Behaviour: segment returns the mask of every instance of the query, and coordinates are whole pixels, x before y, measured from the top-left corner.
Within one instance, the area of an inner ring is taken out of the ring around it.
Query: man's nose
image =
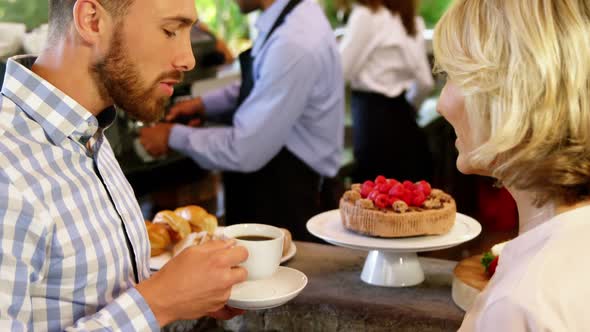
[[[183,46],[177,55],[175,59],[174,67],[179,71],[185,72],[191,70],[195,67],[196,63],[195,57],[192,48],[192,46],[189,39]]]

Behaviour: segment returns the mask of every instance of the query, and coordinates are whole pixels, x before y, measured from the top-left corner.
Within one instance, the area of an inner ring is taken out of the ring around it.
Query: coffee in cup
[[[223,231],[225,237],[236,239],[237,245],[245,247],[249,253],[248,259],[240,265],[248,270],[248,280],[253,280],[269,278],[277,271],[282,255],[284,233],[278,228],[270,225],[260,224],[237,224],[225,227]]]

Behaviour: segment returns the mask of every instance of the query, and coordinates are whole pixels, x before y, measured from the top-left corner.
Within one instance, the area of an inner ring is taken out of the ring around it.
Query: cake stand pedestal
[[[317,215],[310,219],[307,224],[308,231],[315,236],[335,245],[355,249],[369,251],[361,275],[361,279],[368,284],[389,287],[405,287],[417,285],[424,281],[424,273],[416,252],[430,251],[450,248],[475,238],[481,231],[481,225],[472,218],[458,213],[453,227],[447,234],[435,236],[424,236],[405,238],[376,238],[355,233],[347,230],[342,226],[339,210],[332,210]]]
[[[398,287],[413,286],[422,283],[424,279],[424,274],[416,253],[400,253],[375,250],[370,250],[366,260],[361,275],[361,279],[365,282],[369,284],[380,286]]]

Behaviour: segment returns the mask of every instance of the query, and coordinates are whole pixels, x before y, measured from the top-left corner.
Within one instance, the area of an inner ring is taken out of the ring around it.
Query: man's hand
[[[245,248],[234,246],[235,241],[228,241],[214,240],[201,245],[188,248],[172,259],[149,279],[137,285],[136,288],[147,302],[159,323],[162,326],[179,319],[196,319],[206,315],[219,319],[228,319],[244,312],[226,306],[233,285],[245,281],[247,277],[247,271],[243,268],[236,266],[247,259],[248,253]]]
[[[218,320],[228,320],[236,316],[244,314],[245,312],[244,310],[230,307],[226,305],[221,309],[215,312],[209,313],[208,312],[207,316],[214,318]]]
[[[199,126],[201,123],[201,119],[195,117],[199,116],[204,115],[205,109],[204,105],[201,98],[199,97],[193,99],[180,102],[176,104],[171,107],[169,112],[164,119],[169,122],[178,122],[187,123],[188,126]]]
[[[140,130],[140,141],[148,153],[154,157],[159,157],[168,153],[169,151],[168,143],[173,124],[167,123],[160,123],[150,127],[145,127]]]

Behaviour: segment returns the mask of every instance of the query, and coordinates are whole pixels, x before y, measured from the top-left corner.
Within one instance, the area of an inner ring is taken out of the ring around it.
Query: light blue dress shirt
[[[334,176],[340,168],[343,148],[344,113],[344,84],[340,58],[334,34],[321,8],[312,0],[302,1],[286,18],[284,23],[262,44],[273,24],[289,0],[277,0],[273,5],[261,14],[256,24],[259,34],[252,50],[255,87],[249,96],[236,111],[232,127],[204,128],[195,128],[179,125],[173,127],[169,141],[169,147],[189,156],[204,168],[246,172],[255,171],[265,166],[284,146],[322,176]],[[208,114],[219,114],[235,111],[240,84],[234,84],[202,97]]]

